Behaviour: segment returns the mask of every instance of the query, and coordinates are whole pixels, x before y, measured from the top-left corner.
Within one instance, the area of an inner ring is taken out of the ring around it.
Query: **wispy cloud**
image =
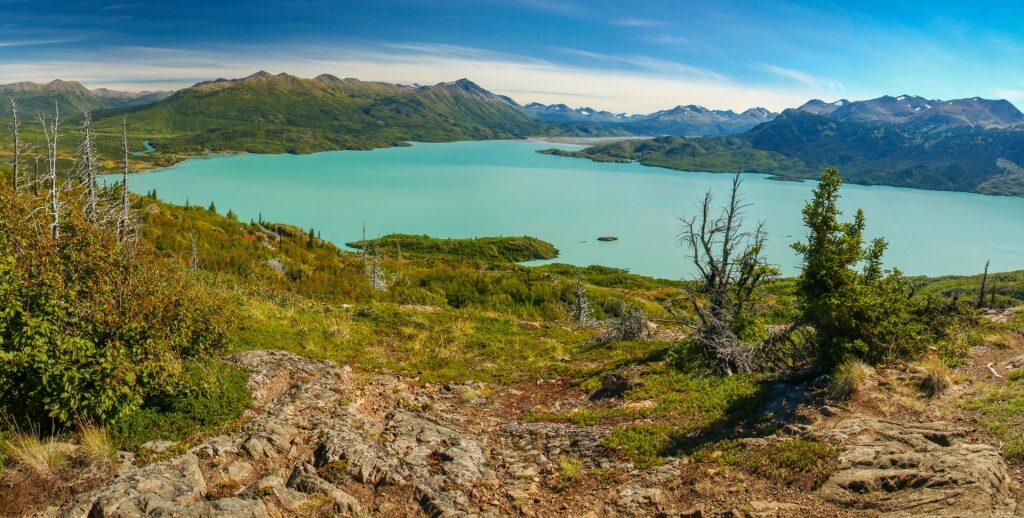
[[[1012,101],[1017,100],[1024,100],[1024,82],[1015,88],[1004,88],[998,87],[993,90],[994,95],[998,98]]]
[[[37,46],[59,44],[80,41],[76,39],[49,39],[47,40],[0,40],[0,48],[9,47],[16,47]]]
[[[656,20],[633,18],[626,18],[622,19],[617,19],[610,22],[615,25],[627,27],[638,27],[647,28],[664,27],[669,25],[667,22]]]
[[[674,35],[661,34],[645,37],[645,41],[661,45],[680,46],[688,46],[692,45],[691,40],[685,37]]]
[[[829,92],[834,92],[844,90],[843,84],[837,80],[819,77],[802,71],[769,64],[758,64],[755,68],[793,80],[803,84],[813,89]]]
[[[655,58],[643,55],[616,55],[600,53],[578,49],[564,48],[556,48],[556,50],[568,55],[585,58],[592,61],[610,64],[617,68],[635,69],[642,69],[659,74],[724,81],[725,77],[713,71],[706,69],[672,61]]]

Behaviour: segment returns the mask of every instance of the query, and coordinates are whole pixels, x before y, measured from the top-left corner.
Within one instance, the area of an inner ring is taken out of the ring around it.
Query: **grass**
[[[558,461],[558,473],[559,477],[556,489],[561,491],[569,487],[584,474],[584,465],[582,459],[562,457]]]
[[[114,441],[123,449],[134,449],[146,442],[159,439],[180,441],[207,430],[211,430],[238,419],[251,402],[251,395],[247,386],[248,372],[240,368],[215,361],[187,366],[183,374],[193,382],[188,385],[199,389],[175,394],[170,394],[158,401],[152,401],[142,408],[112,423],[109,429]]]
[[[348,466],[347,462],[343,460],[339,460],[328,463],[316,469],[320,477],[335,485],[342,485],[350,478],[347,470]]]
[[[930,354],[918,365],[919,375],[918,383],[921,390],[930,397],[934,397],[943,394],[952,384],[949,368],[944,364],[939,356],[935,354]]]
[[[983,428],[995,434],[1003,443],[1003,454],[1009,460],[1019,462],[1024,460],[1024,376],[1017,375],[1002,386],[991,383],[978,384],[972,393],[961,401],[961,408],[976,411],[980,414],[977,422]]]
[[[534,421],[570,422],[582,426],[601,424],[613,425],[614,429],[605,440],[605,446],[628,458],[640,467],[660,464],[665,457],[679,455],[715,434],[725,434],[746,422],[753,414],[760,402],[763,383],[757,376],[739,375],[724,377],[705,376],[698,370],[682,371],[662,363],[651,365],[641,384],[623,394],[623,406],[603,407],[588,407],[562,412],[533,411],[524,415],[524,419]],[[653,400],[654,406],[629,409],[625,404]]]
[[[829,385],[829,392],[832,397],[838,400],[846,399],[863,388],[866,382],[873,373],[873,368],[865,363],[858,360],[848,360],[838,366],[832,375],[832,379]]]
[[[0,449],[11,464],[17,467],[22,474],[37,480],[53,483],[60,480],[68,468],[71,457],[70,444],[59,442],[53,438],[42,439],[34,434],[13,432],[8,434],[0,442]]]
[[[93,424],[82,424],[79,429],[78,435],[79,441],[79,454],[89,465],[104,468],[113,468],[118,450],[114,440],[107,430]]]

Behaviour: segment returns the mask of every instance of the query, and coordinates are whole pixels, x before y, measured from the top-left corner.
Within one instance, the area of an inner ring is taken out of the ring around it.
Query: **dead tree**
[[[51,237],[55,240],[59,240],[60,236],[61,214],[63,207],[63,203],[60,198],[60,191],[57,172],[57,163],[58,155],[57,150],[60,126],[59,107],[55,101],[55,112],[53,120],[48,123],[45,117],[40,114],[39,119],[43,129],[46,142],[47,154],[47,172],[46,181],[48,190],[47,211],[50,218]]]
[[[649,332],[648,325],[649,321],[643,310],[627,301],[623,295],[619,301],[617,316],[603,323],[605,330],[594,339],[598,343],[608,343],[624,341],[633,341],[642,339],[648,336]]]
[[[573,298],[570,304],[570,317],[572,321],[583,327],[589,327],[597,323],[593,316],[593,311],[590,305],[590,300],[586,288],[582,283],[578,272],[574,281]]]
[[[18,113],[16,97],[10,97],[11,113],[11,127],[13,143],[13,156],[11,161],[12,173],[12,184],[15,190],[19,189],[24,181],[24,175],[23,164],[24,156],[28,151],[24,142],[21,138],[21,125]]]
[[[692,337],[717,370],[727,375],[737,372],[750,372],[756,368],[758,347],[743,340],[740,335],[743,327],[749,324],[756,309],[755,292],[763,283],[777,274],[777,269],[768,265],[762,254],[767,237],[763,224],[758,224],[752,231],[744,230],[744,212],[747,207],[739,194],[741,179],[738,173],[733,179],[728,199],[724,205],[716,209],[712,191],[706,193],[696,215],[680,219],[682,224],[680,240],[689,249],[691,261],[697,272],[695,282],[687,284],[686,297],[699,320]]]
[[[95,138],[92,129],[91,113],[87,111],[83,113],[82,134],[82,140],[78,152],[78,172],[84,200],[84,210],[86,218],[94,224],[100,222],[100,202],[97,183],[99,164],[99,157],[96,149]]]
[[[365,274],[370,285],[374,290],[381,291],[387,291],[390,286],[391,280],[385,271],[382,265],[378,247],[369,243],[364,240],[364,260]]]
[[[190,234],[191,243],[190,252],[189,269],[194,270],[198,270],[200,265],[199,260],[199,251],[198,236],[196,232],[193,230]]]
[[[984,271],[980,287],[976,301],[975,306],[976,309],[980,309],[984,307],[986,291],[988,272],[990,260],[986,260]]]
[[[134,241],[135,235],[135,224],[131,208],[128,184],[128,179],[130,170],[127,123],[125,118],[123,124],[122,145],[123,143],[123,166],[120,199],[116,220],[117,236],[119,241],[124,242]]]

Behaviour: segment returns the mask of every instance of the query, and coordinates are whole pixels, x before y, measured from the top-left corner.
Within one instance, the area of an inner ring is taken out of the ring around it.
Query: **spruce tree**
[[[811,199],[803,208],[803,219],[808,231],[806,241],[791,245],[803,258],[802,272],[797,281],[797,291],[802,322],[814,328],[818,347],[817,359],[821,367],[830,368],[848,358],[855,358],[874,363],[905,352],[914,330],[910,317],[908,299],[899,270],[883,271],[882,260],[887,243],[883,238],[876,238],[866,245],[864,241],[865,216],[859,209],[851,222],[838,221],[842,213],[838,206],[842,179],[837,169],[829,168],[824,171]]]

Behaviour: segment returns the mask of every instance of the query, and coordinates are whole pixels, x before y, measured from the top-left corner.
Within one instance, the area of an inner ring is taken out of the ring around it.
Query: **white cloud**
[[[0,76],[9,81],[48,81],[56,78],[81,80],[86,86],[139,90],[168,89],[188,86],[199,81],[222,77],[241,77],[262,69],[308,77],[323,73],[376,81],[429,84],[466,77],[495,92],[509,96],[522,103],[533,101],[552,103],[571,101],[617,112],[649,112],[681,104],[697,104],[717,108],[745,109],[755,105],[777,110],[794,106],[822,93],[804,84],[792,88],[739,83],[713,72],[681,64],[637,56],[611,56],[590,53],[595,66],[571,66],[548,61],[466,47],[419,44],[394,44],[385,46],[334,48],[311,47],[281,51],[263,47],[238,47],[216,52],[139,47],[116,49],[102,53],[82,53],[60,60],[0,64]]]
[[[1013,101],[1014,100],[1024,100],[1024,83],[1017,88],[995,88],[993,91],[997,98]]]
[[[693,43],[687,38],[680,36],[665,34],[658,34],[660,35],[650,36],[645,38],[645,41],[663,45],[678,46],[689,46]]]
[[[663,21],[644,19],[626,18],[628,19],[618,19],[611,22],[612,24],[627,27],[641,27],[645,28],[662,27],[669,25]]]
[[[66,43],[76,41],[75,39],[52,39],[48,40],[0,40],[0,48],[9,47],[37,46],[44,45],[48,45]]]
[[[822,90],[830,92],[840,91],[844,89],[843,84],[837,80],[815,76],[802,71],[777,66],[769,64],[759,64],[755,68],[797,81],[815,90]]]

